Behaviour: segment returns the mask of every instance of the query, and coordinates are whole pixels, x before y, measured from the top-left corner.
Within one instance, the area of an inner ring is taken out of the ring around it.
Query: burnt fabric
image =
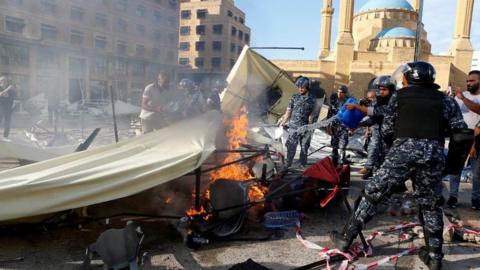
[[[232,266],[229,270],[271,270],[257,263],[251,259],[248,259],[248,260],[242,263],[237,264]]]
[[[443,241],[442,236],[443,226],[442,211],[437,202],[439,198],[435,192],[435,187],[440,183],[445,163],[445,157],[443,153],[443,141],[421,138],[397,138],[387,155],[385,161],[375,175],[372,180],[367,183],[358,205],[347,226],[345,232],[347,240],[350,241],[356,237],[362,228],[376,213],[376,206],[390,197],[407,179],[411,178],[414,186],[414,195],[418,203],[425,233],[428,237],[424,238],[432,259],[439,260],[443,257],[442,248]],[[441,117],[445,125],[451,128],[465,128],[466,126],[458,106],[451,97],[443,96],[442,103]],[[396,117],[398,117],[397,102],[394,95],[389,105],[391,114],[386,114],[382,129],[388,133],[392,133]]]

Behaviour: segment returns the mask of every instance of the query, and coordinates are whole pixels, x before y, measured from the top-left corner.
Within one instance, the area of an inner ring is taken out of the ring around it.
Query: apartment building
[[[181,0],[180,7],[179,52],[178,62],[182,68],[178,71],[185,76],[192,75],[198,80],[204,76],[211,77],[219,76],[224,77],[229,71],[236,61],[244,45],[250,44],[250,28],[245,25],[245,13],[238,9],[235,5],[233,0]]]
[[[178,66],[178,41],[179,3],[175,0],[0,0],[0,73],[8,74],[17,85],[21,98],[25,100],[48,90],[55,91],[64,99],[68,99],[71,103],[84,99],[108,99],[110,86],[119,99],[140,105],[142,91],[146,84],[154,80],[159,69],[171,69],[173,73]]]

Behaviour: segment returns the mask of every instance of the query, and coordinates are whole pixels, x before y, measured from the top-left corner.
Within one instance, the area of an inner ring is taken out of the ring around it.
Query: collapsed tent
[[[155,132],[133,138],[120,143],[71,154],[26,166],[0,172],[0,221],[15,219],[72,209],[121,198],[132,195],[185,175],[201,165],[215,149],[214,141],[221,119],[219,112],[211,111],[195,118],[186,120]]]
[[[227,78],[228,85],[221,95],[221,99],[222,111],[232,114],[238,112],[241,106],[246,105],[250,114],[257,112],[264,117],[265,122],[274,123],[280,116],[284,114],[291,96],[298,91],[292,80],[287,73],[276,66],[268,60],[245,45],[237,61],[231,70]]]
[[[77,145],[72,145],[52,147],[42,147],[30,141],[22,140],[18,138],[11,139],[3,138],[0,141],[0,158],[15,158],[15,159],[32,161],[36,162],[46,160],[67,154],[72,153],[77,147]]]

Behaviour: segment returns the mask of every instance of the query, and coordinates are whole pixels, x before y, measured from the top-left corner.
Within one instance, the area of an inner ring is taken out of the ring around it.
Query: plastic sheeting
[[[221,93],[221,103],[222,111],[232,114],[236,113],[242,105],[249,105],[249,112],[252,113],[255,109],[264,110],[268,110],[265,119],[268,123],[275,123],[285,112],[289,101],[292,95],[298,91],[289,75],[284,71],[259,54],[252,50],[246,45],[242,51],[237,61],[227,77],[228,87]],[[275,95],[276,93],[268,93],[268,89],[279,89],[281,97],[273,104],[266,104],[269,95]]]
[[[205,160],[215,149],[215,136],[222,119],[218,112],[211,111],[192,119],[183,121],[158,131],[143,135],[115,144],[71,154],[26,166],[0,172],[0,221],[15,219],[67,210],[121,198],[132,195],[177,178],[190,172],[201,165]]]

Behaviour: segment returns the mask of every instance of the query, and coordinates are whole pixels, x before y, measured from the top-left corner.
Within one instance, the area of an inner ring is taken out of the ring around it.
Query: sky
[[[285,59],[312,60],[317,58],[320,41],[320,35],[322,0],[235,0],[235,5],[246,13],[246,25],[251,28],[251,47],[304,47],[305,51],[299,50],[258,50],[261,54],[270,59]],[[432,54],[443,54],[447,53],[452,40],[455,22],[456,2],[461,0],[424,0],[424,6],[423,21],[428,35],[428,39],[432,45]],[[475,50],[480,50],[480,1],[475,1],[472,24],[471,37],[472,44]],[[335,12],[333,16],[332,35],[332,43],[331,47],[333,50],[338,28],[339,0],[333,0]],[[355,12],[368,0],[355,0]]]

